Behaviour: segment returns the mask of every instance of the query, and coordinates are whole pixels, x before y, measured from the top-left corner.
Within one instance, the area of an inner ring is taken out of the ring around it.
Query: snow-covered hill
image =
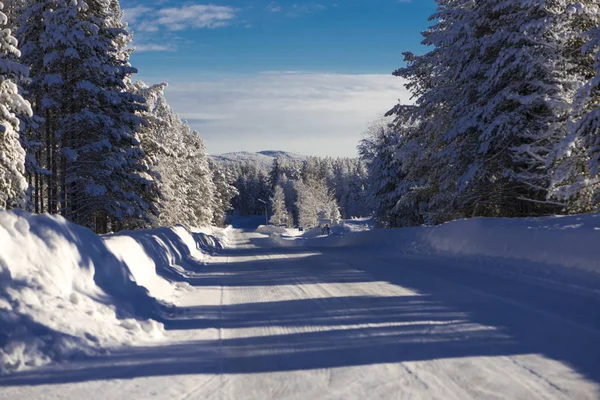
[[[217,163],[223,165],[239,164],[241,163],[254,162],[267,169],[271,168],[274,160],[278,157],[282,157],[287,160],[294,161],[301,161],[306,160],[307,156],[297,154],[278,150],[265,150],[265,151],[255,152],[257,153],[244,151],[227,153],[219,155],[210,155],[211,159]]]

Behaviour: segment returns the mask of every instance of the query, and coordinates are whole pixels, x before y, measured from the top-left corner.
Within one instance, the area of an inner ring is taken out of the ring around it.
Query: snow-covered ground
[[[600,293],[600,287],[595,287],[595,279],[600,273],[600,214],[584,214],[586,215],[515,219],[497,218],[477,218],[450,222],[439,226],[385,230],[373,230],[369,220],[350,220],[332,228],[331,236],[324,236],[318,228],[303,233],[291,228],[284,231],[271,232],[272,238],[285,247],[313,245],[338,247],[343,246],[367,246],[369,250],[377,254],[388,253],[406,256],[433,258],[447,261],[451,265],[481,269],[485,271],[526,275],[530,278],[562,280],[567,277],[571,284],[575,281]]]
[[[202,261],[220,245],[212,236],[202,233],[193,233],[181,226],[101,237],[82,227],[69,223],[61,217],[14,212],[0,211],[0,372],[16,370],[85,355],[101,353],[107,348],[154,340],[163,337],[163,325],[157,321],[161,309],[166,309],[191,287],[180,279],[172,279],[186,274],[186,265]]]
[[[72,282],[61,292],[46,293],[48,284],[31,284],[26,276],[41,274],[38,267],[11,267],[8,262],[28,263],[15,251],[4,252],[5,238],[26,237],[15,244],[41,239],[30,246],[42,255],[30,260],[58,261],[70,254],[83,254],[97,269],[106,261],[87,253],[107,254],[144,288],[145,299],[175,302],[161,319],[162,335],[148,341],[150,333],[131,335],[130,344],[120,342],[106,353],[0,376],[0,398],[160,398],[303,399],[307,398],[526,399],[600,399],[600,278],[598,241],[600,222],[599,215],[519,220],[485,219],[452,222],[439,227],[372,231],[368,221],[351,222],[335,228],[332,235],[241,225],[225,230],[206,230],[199,236],[179,228],[79,239],[85,232],[58,219],[7,214],[2,216],[0,266],[11,271],[8,282],[3,276],[0,294],[29,292],[12,305],[14,314],[35,320],[41,316],[31,304],[17,310],[28,295],[67,303],[69,291],[98,308],[123,309],[129,299],[88,278],[75,278],[109,297],[102,302]],[[46,318],[62,320],[65,307],[50,307]],[[80,245],[79,251],[65,251],[52,260],[50,250]],[[103,322],[114,331],[124,316],[112,316]],[[135,265],[138,261],[155,266],[156,276]],[[34,227],[48,223],[55,240]],[[53,331],[71,335],[70,327],[52,326]],[[89,273],[85,264],[73,262],[80,274]],[[143,326],[144,319],[127,319]]]

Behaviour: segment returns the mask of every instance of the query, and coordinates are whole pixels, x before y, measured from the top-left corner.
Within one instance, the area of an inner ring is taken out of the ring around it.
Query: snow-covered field
[[[11,324],[1,326],[5,368],[13,369],[8,357],[32,364],[47,360],[67,361],[0,376],[0,398],[243,398],[266,399],[303,398],[528,399],[600,399],[600,278],[599,255],[600,215],[531,219],[477,219],[452,222],[438,227],[375,231],[368,220],[347,221],[327,237],[319,233],[235,224],[233,229],[190,232],[180,227],[98,237],[59,218],[13,213],[0,213],[1,316]],[[35,355],[29,358],[15,350],[19,344]],[[167,309],[164,315],[155,315],[158,308]]]

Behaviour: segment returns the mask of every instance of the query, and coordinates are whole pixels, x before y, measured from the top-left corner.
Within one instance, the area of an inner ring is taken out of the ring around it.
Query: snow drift
[[[586,214],[575,216],[518,219],[480,218],[456,221],[433,228],[423,229],[418,236],[418,242],[424,246],[436,251],[454,254],[473,255],[524,260],[600,272],[600,214]]]
[[[19,211],[0,211],[0,373],[43,364],[53,360],[60,360],[96,353],[110,347],[153,340],[162,336],[162,324],[156,321],[161,307],[175,300],[187,285],[181,277],[187,263],[196,262],[220,245],[217,240],[203,233],[193,233],[181,226],[144,231],[129,232],[102,237],[83,227],[70,223],[60,216],[34,215]]]
[[[524,261],[559,267],[572,268],[600,274],[600,214],[583,214],[585,215],[514,219],[500,218],[477,218],[453,221],[438,226],[364,231],[347,226],[333,227],[331,237],[316,236],[314,232],[307,232],[301,236],[290,234],[272,234],[273,239],[281,244],[289,246],[307,245],[324,246],[369,246],[380,251],[393,251],[410,254],[455,256],[484,258],[488,260]]]

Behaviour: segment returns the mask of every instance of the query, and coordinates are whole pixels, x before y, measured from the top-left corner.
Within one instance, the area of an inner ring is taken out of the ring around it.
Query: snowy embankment
[[[181,226],[144,231],[126,232],[117,235],[99,236],[87,229],[70,223],[60,216],[34,215],[18,211],[0,211],[0,373],[98,352],[109,347],[154,340],[162,336],[163,328],[157,320],[160,314],[160,306],[172,303],[187,286],[184,279],[186,263],[196,263],[220,245],[217,239],[204,233],[192,232]]]
[[[528,263],[519,263],[519,267],[528,268],[538,268],[542,265],[568,268],[600,274],[600,214],[587,214],[575,216],[514,219],[498,218],[478,218],[454,221],[439,226],[396,229],[387,229],[362,231],[356,228],[356,222],[333,227],[331,236],[325,237],[314,229],[299,236],[298,231],[290,230],[286,233],[274,234],[273,238],[282,245],[293,246],[303,245],[344,246],[368,246],[377,251],[392,251],[414,255],[460,257],[464,260],[473,259],[488,266],[499,261],[523,261]]]

